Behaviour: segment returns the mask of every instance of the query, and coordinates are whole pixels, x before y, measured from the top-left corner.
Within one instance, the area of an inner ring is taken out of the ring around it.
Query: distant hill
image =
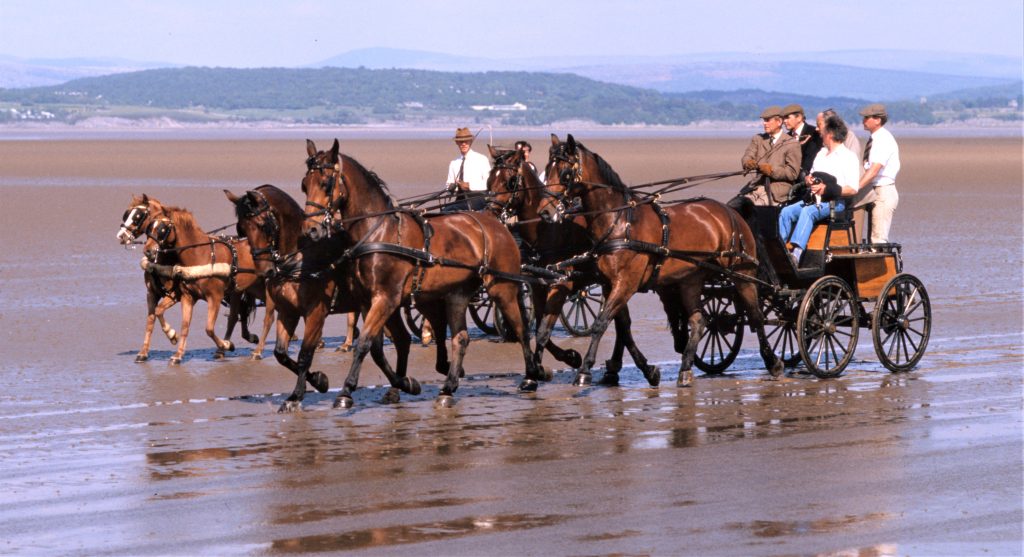
[[[0,88],[22,88],[61,84],[77,78],[106,75],[172,66],[171,64],[156,62],[142,62],[123,59],[105,58],[26,59],[0,55]]]

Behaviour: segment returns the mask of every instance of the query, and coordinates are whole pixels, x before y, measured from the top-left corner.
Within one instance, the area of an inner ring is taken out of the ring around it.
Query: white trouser
[[[892,222],[893,217],[899,202],[899,196],[895,185],[887,186],[875,187],[876,198],[874,202],[874,206],[871,212],[871,243],[887,243]]]

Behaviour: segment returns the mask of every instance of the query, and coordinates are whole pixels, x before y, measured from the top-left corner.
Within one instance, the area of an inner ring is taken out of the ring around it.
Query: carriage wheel
[[[534,309],[531,289],[529,283],[522,283],[520,290],[520,296],[523,302],[524,316],[527,336],[529,336],[532,329],[534,317]],[[495,311],[494,324],[499,335],[506,341],[512,341],[512,329],[507,326],[506,317],[499,311]]]
[[[876,354],[885,367],[894,372],[901,372],[910,370],[917,364],[923,355],[930,337],[931,321],[931,313],[929,296],[922,282],[911,274],[900,274],[893,278],[884,286],[873,313],[872,326],[872,336]]]
[[[567,331],[574,336],[581,337],[590,335],[594,323],[604,304],[604,297],[600,285],[594,284],[570,295],[567,299],[560,314],[560,321]]]
[[[774,353],[784,362],[785,367],[790,368],[796,367],[801,361],[796,329],[796,325],[799,308],[797,301],[791,297],[779,298],[765,297],[762,310],[765,318],[765,333]]]
[[[703,288],[701,299],[701,311],[705,320],[705,329],[698,343],[694,363],[699,369],[707,374],[719,374],[727,370],[738,355],[743,338],[744,328],[734,301],[734,289],[730,286],[712,286]]]
[[[487,295],[486,291],[481,289],[477,294],[470,302],[468,307],[470,316],[475,325],[486,335],[494,335],[498,334],[498,330],[494,325],[494,315],[497,313],[493,302]]]
[[[797,333],[801,357],[810,372],[820,378],[829,378],[839,376],[853,357],[859,333],[857,308],[855,304],[852,290],[846,282],[836,276],[825,276],[815,282],[805,295],[800,307],[797,320]]]
[[[424,316],[417,310],[413,304],[402,306],[402,313],[403,319],[410,333],[418,340],[422,338],[422,328],[424,320]]]

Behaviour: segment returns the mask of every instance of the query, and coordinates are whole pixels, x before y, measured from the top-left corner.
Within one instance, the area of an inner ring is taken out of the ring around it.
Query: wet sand
[[[894,376],[877,363],[868,331],[862,331],[856,358],[841,378],[824,382],[801,374],[769,383],[749,339],[730,374],[698,378],[690,390],[673,386],[678,363],[657,299],[641,294],[631,304],[639,346],[662,370],[663,386],[651,390],[635,367],[624,368],[622,387],[576,389],[566,368],[534,396],[514,392],[523,368],[517,347],[475,335],[467,355],[468,373],[452,410],[434,407],[440,377],[432,372],[433,349],[414,346],[409,371],[424,382],[424,393],[390,406],[378,404],[384,379],[372,364],[365,367],[353,411],[330,408],[351,356],[332,351],[344,338],[344,319],[331,318],[326,329],[328,344],[313,366],[331,376],[332,393],[308,395],[302,414],[278,415],[276,408],[295,381],[273,358],[249,362],[250,345],[234,337],[238,350],[224,362],[212,361],[213,345],[196,322],[183,366],[167,366],[173,347],[156,332],[149,363],[132,363],[142,338],[146,304],[137,251],[120,248],[113,237],[131,193],[145,192],[167,203],[189,207],[207,229],[232,223],[231,207],[221,194],[272,182],[298,197],[306,147],[300,139],[188,140],[161,139],[0,141],[0,354],[0,475],[5,503],[0,509],[0,554],[154,555],[326,553],[492,555],[692,554],[697,555],[1020,555],[1022,551],[1022,389],[1024,294],[1022,275],[1022,146],[1020,138],[899,138],[904,161],[893,239],[903,244],[905,270],[921,278],[931,295],[934,325],[928,351],[917,370]],[[577,135],[631,183],[734,169],[747,139],[597,138]],[[436,189],[455,150],[447,139],[346,140],[341,148],[381,174],[398,198]],[[735,179],[692,192],[726,200],[740,187]],[[561,334],[556,340],[582,351],[588,342]],[[543,163],[546,138],[527,136]],[[167,313],[178,330],[178,308]],[[332,137],[313,137],[323,149]]]

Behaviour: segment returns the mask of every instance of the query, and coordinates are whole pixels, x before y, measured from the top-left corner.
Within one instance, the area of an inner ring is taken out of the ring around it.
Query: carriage
[[[870,330],[875,352],[880,362],[892,372],[912,370],[924,354],[930,335],[932,316],[927,290],[916,276],[903,272],[902,247],[898,243],[873,244],[859,242],[850,210],[837,212],[832,201],[829,219],[816,224],[798,268],[789,257],[787,247],[779,237],[777,225],[780,206],[756,207],[756,232],[771,271],[758,287],[766,320],[765,328],[773,350],[790,369],[802,362],[807,371],[822,379],[839,376],[853,359],[861,328]],[[705,373],[718,374],[729,368],[740,351],[746,322],[733,303],[733,284],[723,276],[706,284],[700,307],[707,321],[707,327],[699,342],[695,365]]]

